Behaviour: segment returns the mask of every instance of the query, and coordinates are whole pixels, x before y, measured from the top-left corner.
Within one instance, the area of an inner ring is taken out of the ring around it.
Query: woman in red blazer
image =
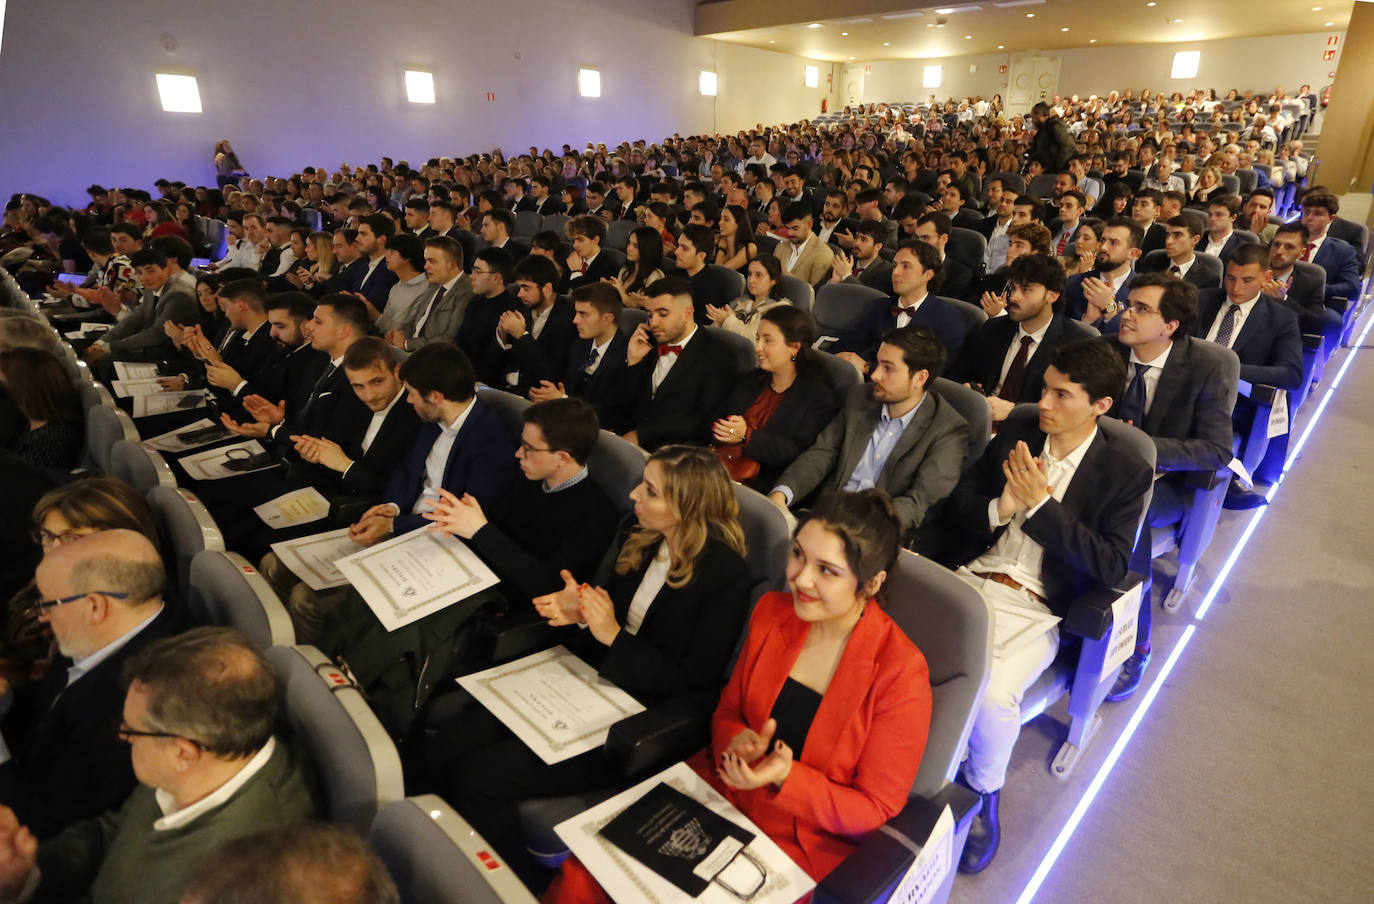
[[[905,806],[921,760],[930,723],[931,697],[927,665],[920,651],[880,607],[883,584],[899,554],[901,527],[891,500],[880,490],[830,495],[804,515],[795,534],[787,574],[791,593],[767,593],[755,606],[746,643],[714,715],[711,746],[689,762],[814,879],[821,879],[847,857],[862,836],[880,827]],[[609,900],[573,857],[544,899],[561,903]]]

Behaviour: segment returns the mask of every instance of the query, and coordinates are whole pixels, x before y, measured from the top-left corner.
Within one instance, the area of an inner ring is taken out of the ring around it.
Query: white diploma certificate
[[[243,469],[225,467],[229,463],[239,461],[249,461],[252,457],[265,455],[266,451],[256,439],[242,442],[181,457],[177,460],[190,478],[197,480],[215,480],[275,467],[279,464],[275,459],[268,459],[265,464]]]
[[[1005,658],[1039,636],[1045,633],[1060,621],[1059,617],[1026,607],[1006,606],[994,603],[994,625],[995,631],[994,658]]]
[[[313,487],[308,487],[289,492],[254,508],[255,514],[268,526],[275,529],[296,526],[320,520],[328,515],[330,507],[329,501]]]
[[[206,417],[192,423],[144,441],[145,446],[162,452],[180,452],[187,451],[235,437],[231,432]]]
[[[744,850],[765,872],[763,887],[748,899],[750,904],[793,904],[814,888],[815,882],[776,845],[773,841],[686,764],[681,762],[555,827],[555,831],[617,904],[738,904],[740,899],[721,886],[720,881],[737,888],[749,888],[758,882],[758,870],[742,856],[735,860],[695,899],[623,851],[599,834],[600,829],[650,790],[663,782],[701,803],[719,815],[755,833],[755,838]]]
[[[271,544],[271,549],[277,556],[281,563],[313,590],[319,591],[346,585],[347,581],[336,565],[340,559],[364,549],[361,545],[349,539],[347,527],[338,530]]]
[[[643,705],[610,682],[600,678],[591,666],[561,645],[494,668],[460,677],[457,682],[515,733],[534,752],[549,765],[602,746],[612,724],[644,710]]]
[[[361,595],[389,632],[454,604],[498,583],[496,575],[458,538],[443,533],[417,529],[352,555],[338,563],[339,570]]]
[[[206,406],[207,400],[204,391],[183,391],[179,392],[161,392],[132,396],[132,414],[134,418],[198,409]]]
[[[116,379],[111,383],[116,397],[132,397],[160,393],[165,390],[154,377],[147,379]]]
[[[152,363],[140,363],[119,361],[114,363],[114,367],[117,379],[121,381],[149,380],[154,379],[158,376],[157,365]]]

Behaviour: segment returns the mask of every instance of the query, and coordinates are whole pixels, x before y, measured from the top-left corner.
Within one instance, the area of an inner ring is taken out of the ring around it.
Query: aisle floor
[[[1016,902],[1189,626],[1196,628],[1171,674],[1033,900],[1041,901],[1152,902],[1163,900],[1222,902],[1374,901],[1374,723],[1364,717],[1359,688],[1374,671],[1373,559],[1365,533],[1374,505],[1374,411],[1374,352],[1345,349],[1331,359],[1325,382],[1299,416],[1298,437],[1348,355],[1357,356],[1203,620],[1196,620],[1197,607],[1254,515],[1226,512],[1184,609],[1172,616],[1156,608],[1153,663],[1141,689],[1128,703],[1104,705],[1104,725],[1073,776],[1059,781],[1047,769],[1065,733],[1064,703],[1024,727],[1003,794],[1003,844],[995,863],[982,875],[957,877],[951,898],[957,904]],[[1157,582],[1157,601],[1168,582]]]

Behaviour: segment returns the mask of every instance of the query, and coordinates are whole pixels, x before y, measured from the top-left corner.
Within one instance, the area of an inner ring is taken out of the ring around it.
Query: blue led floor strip
[[[1196,634],[1197,622],[1188,626],[1145,693],[1142,700],[1053,843],[1018,898],[1016,904],[1030,904],[1051,871],[1121,756],[1184,652]],[[1367,310],[1364,316],[1367,322],[1315,411],[1310,421],[1289,455],[1279,478],[1270,489],[1266,498],[1271,500],[1294,463],[1354,358],[1354,351],[1363,344],[1374,323],[1374,319]],[[1255,511],[1240,538],[1222,567],[1197,612],[1194,620],[1201,621],[1267,510],[1267,506]]]

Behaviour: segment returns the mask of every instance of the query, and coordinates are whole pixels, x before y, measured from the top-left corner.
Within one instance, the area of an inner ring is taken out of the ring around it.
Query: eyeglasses
[[[212,749],[207,745],[192,738],[179,734],[167,732],[145,731],[133,729],[121,721],[116,725],[116,735],[119,740],[130,744],[134,738],[171,738],[183,740],[208,753]]]
[[[44,529],[35,529],[30,532],[30,537],[36,544],[41,546],[56,545],[80,538],[87,535],[88,531],[82,528],[75,528],[64,532],[58,533],[51,532]]]
[[[1127,310],[1137,316],[1144,316],[1150,314],[1160,314],[1159,310],[1152,308],[1141,302],[1128,303],[1124,306],[1124,310]]]
[[[554,452],[555,450],[548,448],[537,448],[530,445],[527,442],[521,441],[519,448],[526,455],[538,452]]]
[[[35,601],[30,605],[31,611],[39,612],[78,600],[93,595],[107,596],[116,599],[128,599],[129,593],[95,590],[76,594],[65,598],[52,599]]]

